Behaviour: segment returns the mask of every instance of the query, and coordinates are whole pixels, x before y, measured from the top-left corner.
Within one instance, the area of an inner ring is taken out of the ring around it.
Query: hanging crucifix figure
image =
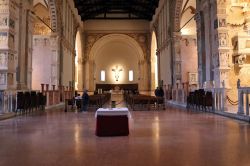
[[[124,70],[120,69],[122,68],[118,69],[118,66],[116,66],[116,68],[111,70],[114,72],[116,81],[118,81],[119,77],[119,73]]]

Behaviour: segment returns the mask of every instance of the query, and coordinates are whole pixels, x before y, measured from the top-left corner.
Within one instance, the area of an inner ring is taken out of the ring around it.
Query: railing
[[[239,79],[237,83],[238,93],[238,102],[239,100],[238,106],[238,110],[237,114],[244,115],[249,115],[249,101],[250,87],[241,87],[240,85],[240,81]]]
[[[0,91],[0,113],[2,113],[15,112],[16,108],[16,100],[17,102],[16,98],[17,99],[16,95],[16,91]]]
[[[18,92],[23,92],[23,93],[27,92],[31,92],[31,91],[23,90],[25,91],[19,90],[1,90],[0,93],[0,113],[5,113],[16,112],[17,110],[18,97],[17,96]],[[32,91],[32,92],[36,92],[36,93],[39,91]]]
[[[187,93],[188,93],[187,90],[187,83],[182,83],[180,86],[178,83],[173,87],[172,92],[172,100],[178,103],[186,104],[184,103],[186,103]]]
[[[59,104],[61,102],[65,102],[65,100],[70,99],[72,99],[73,95],[73,88],[71,87],[58,86],[58,88],[57,90],[55,85],[50,86],[52,87],[52,89],[48,89],[50,88],[49,84],[41,84],[41,88],[42,92],[46,97],[47,99],[46,106],[49,106]]]
[[[64,88],[64,86],[59,86],[57,90],[55,89],[55,85],[52,85],[52,89],[50,90],[49,91],[49,86],[50,85],[46,84],[46,90],[44,90],[44,88],[45,84],[42,84],[42,93],[45,97],[46,95],[46,106],[50,106],[58,104],[61,102],[65,102],[65,99],[72,99],[73,95],[72,91],[73,89],[72,87],[68,87]],[[23,92],[23,93],[27,92],[31,92],[29,89],[29,91],[25,90],[1,90],[0,93],[0,114],[12,112],[16,112],[17,110],[17,106],[18,100],[17,96],[18,92]],[[32,91],[32,92],[36,92],[38,93],[40,91]]]
[[[167,100],[171,100],[172,98],[172,85],[168,85],[167,88],[165,85],[165,99]]]
[[[226,100],[225,95],[225,89],[224,87],[222,88],[214,88],[212,89],[213,97],[213,110],[216,111],[225,111],[225,104]]]

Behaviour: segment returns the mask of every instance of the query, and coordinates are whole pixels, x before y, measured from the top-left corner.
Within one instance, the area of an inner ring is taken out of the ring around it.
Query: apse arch
[[[48,0],[48,5],[50,13],[51,21],[51,27],[54,32],[57,32],[58,25],[57,24],[57,19],[58,21],[57,16],[56,4],[55,0]]]
[[[94,43],[87,57],[88,57],[87,63],[85,67],[85,78],[86,76],[85,83],[85,87],[89,89],[91,91],[95,89],[94,87],[96,82],[95,74],[96,66],[95,61],[96,59],[100,54],[104,47],[108,46],[111,43],[116,43],[116,44],[120,43],[127,47],[131,50],[133,50],[133,56],[136,56],[137,74],[135,74],[139,76],[136,81],[139,85],[139,89],[145,85],[147,84],[142,83],[148,80],[144,77],[145,72],[144,74],[143,72],[146,66],[144,53],[139,43],[133,38],[128,35],[124,34],[108,34],[102,37]]]
[[[143,51],[141,47],[136,40],[129,36],[124,34],[109,34],[102,37],[97,41],[94,44],[90,51],[89,56],[89,60],[94,60],[95,56],[97,55],[98,51],[99,50],[107,43],[111,42],[118,41],[122,42],[128,45],[133,49],[136,51],[136,55],[138,55],[138,59],[141,60],[145,59],[144,58],[144,54]]]
[[[184,0],[176,0],[174,4],[173,20],[174,30],[174,32],[178,32],[180,30],[181,16],[183,1]]]

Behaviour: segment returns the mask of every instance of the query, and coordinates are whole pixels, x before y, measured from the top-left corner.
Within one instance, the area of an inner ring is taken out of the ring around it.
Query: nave
[[[204,113],[192,111],[188,111],[167,107],[165,111],[130,111],[132,116],[129,120],[130,135],[123,137],[99,137],[95,136],[96,119],[94,110],[82,113],[72,112],[65,112],[62,110],[51,110],[44,112],[39,112],[25,116],[19,116],[15,118],[1,121],[0,126],[0,138],[1,142],[0,155],[0,166],[24,166],[28,165],[45,166],[76,166],[80,165],[93,166],[107,166],[111,165],[122,166],[151,166],[155,165],[160,166],[183,166],[187,165],[198,166],[233,166],[237,165],[242,166],[247,166],[250,162],[249,155],[250,150],[248,147],[250,140],[250,124],[238,121],[209,113]]]

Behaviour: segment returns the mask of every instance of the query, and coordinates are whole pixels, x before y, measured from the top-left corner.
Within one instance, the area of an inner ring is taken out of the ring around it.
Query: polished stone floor
[[[250,166],[250,124],[238,121],[212,114],[188,111],[184,111],[172,108],[168,108],[164,111],[141,111],[131,112],[132,116],[130,120],[130,135],[126,137],[95,137],[95,123],[94,112],[78,113],[55,110],[43,113],[25,116],[21,116],[11,119],[0,121],[0,165],[3,166],[212,166]]]

